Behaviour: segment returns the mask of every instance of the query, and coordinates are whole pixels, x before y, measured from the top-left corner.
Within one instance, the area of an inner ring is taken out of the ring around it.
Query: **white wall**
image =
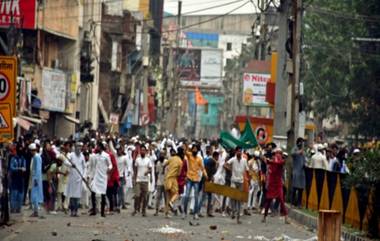
[[[242,44],[247,44],[247,40],[250,36],[251,35],[246,35],[226,34],[221,34],[220,33],[219,38],[218,48],[223,49],[223,65],[226,66],[227,59],[232,59],[235,57],[239,56],[241,53],[242,48]],[[231,43],[232,44],[232,48],[231,50],[227,50],[227,43]],[[223,77],[224,75],[224,70],[223,72]]]

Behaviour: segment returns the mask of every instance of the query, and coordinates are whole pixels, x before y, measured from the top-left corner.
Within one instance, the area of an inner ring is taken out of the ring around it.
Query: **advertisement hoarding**
[[[65,111],[66,101],[66,95],[67,77],[65,72],[58,70],[50,69],[45,67],[42,72],[42,85],[43,95],[42,108],[46,110],[52,111],[63,112]]]
[[[243,104],[246,105],[269,106],[269,104],[266,100],[267,83],[270,81],[270,74],[248,73],[244,73],[243,76]]]
[[[174,55],[176,56],[177,74],[181,82],[181,84],[186,85],[191,85],[195,83],[193,82],[199,82],[201,78],[201,50],[199,49],[179,49],[174,51]]]
[[[222,60],[222,51],[213,49],[208,50],[204,49],[203,48],[201,55],[202,62],[201,63],[201,85],[204,86],[217,86],[217,87],[221,86],[222,82],[222,69],[223,65]]]
[[[202,87],[218,87],[218,88],[222,86],[223,57],[223,51],[220,49],[201,49],[185,48],[181,48],[177,50],[173,48],[173,56],[175,56],[175,63],[177,70],[177,75],[179,78],[181,86],[186,86],[193,87],[197,86]],[[169,49],[164,49],[164,64],[169,72]]]
[[[13,21],[15,27],[19,28],[28,29],[35,29],[36,2],[36,0],[0,0],[0,26],[5,28],[10,26]]]

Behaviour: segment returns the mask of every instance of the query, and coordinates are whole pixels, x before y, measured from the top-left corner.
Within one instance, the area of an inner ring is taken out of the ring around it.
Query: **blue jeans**
[[[199,212],[200,212],[206,199],[207,199],[207,214],[211,214],[212,208],[212,193],[204,192],[203,190],[201,197],[198,207],[199,208]]]
[[[24,195],[22,190],[12,189],[11,188],[10,197],[10,202],[11,212],[20,212],[21,210],[22,205],[23,201],[23,195]]]
[[[126,183],[126,181],[125,177],[120,177],[120,186],[118,187],[117,194],[118,199],[117,202],[117,206],[118,208],[123,207],[125,207],[125,200],[124,191]]]
[[[192,188],[194,188],[194,210],[194,214],[198,214],[199,210],[198,206],[199,206],[198,200],[199,188],[199,182],[195,182],[190,180],[187,180],[186,185],[186,191],[183,204],[184,206],[184,211],[186,215],[187,213],[187,209],[190,193]]]

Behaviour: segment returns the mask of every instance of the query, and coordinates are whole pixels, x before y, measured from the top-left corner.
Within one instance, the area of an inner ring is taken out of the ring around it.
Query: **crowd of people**
[[[8,171],[10,213],[19,213],[24,209],[31,208],[33,217],[42,217],[41,210],[50,214],[64,213],[74,217],[79,217],[78,209],[87,210],[89,215],[96,215],[100,212],[101,216],[118,213],[123,209],[132,209],[131,215],[147,216],[147,209],[155,209],[154,216],[161,214],[168,218],[179,215],[185,220],[189,214],[196,220],[203,216],[212,217],[218,213],[223,216],[228,216],[241,224],[241,215],[250,216],[253,211],[262,214],[262,221],[266,222],[268,214],[275,215],[279,210],[286,224],[288,211],[285,205],[285,181],[288,177],[285,165],[287,160],[292,160],[291,191],[291,201],[294,207],[300,207],[302,195],[305,185],[305,167],[318,168],[345,173],[349,172],[345,162],[349,151],[335,144],[318,144],[311,148],[305,148],[305,140],[298,138],[297,145],[291,150],[290,157],[285,149],[272,142],[248,151],[238,147],[233,149],[223,148],[217,141],[176,139],[169,137],[153,140],[136,137],[128,138],[107,134],[97,134],[74,140],[38,138],[32,135],[23,136],[16,142],[9,145],[8,166],[3,165]],[[223,196],[205,191],[206,181],[248,192],[248,202],[242,202],[227,196]],[[349,154],[355,155],[359,153],[360,149],[355,149]]]

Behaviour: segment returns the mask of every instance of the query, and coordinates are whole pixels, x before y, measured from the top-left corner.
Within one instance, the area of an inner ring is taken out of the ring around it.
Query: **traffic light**
[[[22,92],[21,88],[22,87],[21,85],[22,79],[21,77],[17,77],[16,86],[16,111],[18,112],[21,106],[21,93],[22,95],[21,90]]]
[[[92,71],[94,67],[92,67],[92,63],[94,59],[91,56],[92,51],[91,50],[91,42],[87,40],[84,40],[80,54],[80,81],[83,82],[92,82],[94,81],[94,77],[92,73]]]

